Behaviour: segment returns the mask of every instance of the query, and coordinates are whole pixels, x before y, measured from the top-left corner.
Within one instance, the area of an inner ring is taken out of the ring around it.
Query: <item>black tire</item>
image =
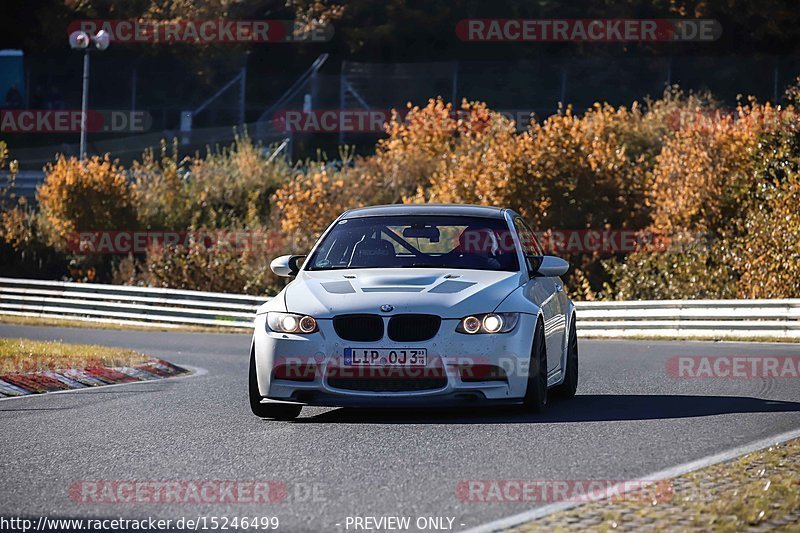
[[[573,398],[577,392],[579,369],[578,346],[575,317],[574,314],[571,321],[571,326],[568,337],[566,364],[564,383],[554,388],[554,393],[560,397],[566,399]]]
[[[254,415],[260,418],[269,418],[279,420],[290,420],[296,418],[301,412],[303,406],[292,404],[269,403],[265,404],[261,403],[262,397],[259,392],[257,379],[254,349],[251,349],[251,354],[249,368],[249,400],[251,409]]]
[[[531,357],[529,365],[526,393],[523,402],[527,410],[536,413],[542,412],[547,402],[547,368],[546,347],[544,335],[543,323],[539,320],[536,326],[531,352]]]

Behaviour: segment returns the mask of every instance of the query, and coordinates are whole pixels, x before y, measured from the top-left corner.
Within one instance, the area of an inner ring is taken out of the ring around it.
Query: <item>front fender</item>
[[[502,301],[495,311],[499,313],[506,312],[521,313],[537,315],[541,315],[541,306],[535,301],[529,297],[530,294],[524,285],[517,288]]]
[[[286,289],[285,288],[275,296],[257,308],[256,312],[256,316],[265,314],[270,311],[283,312],[287,312],[285,293]]]

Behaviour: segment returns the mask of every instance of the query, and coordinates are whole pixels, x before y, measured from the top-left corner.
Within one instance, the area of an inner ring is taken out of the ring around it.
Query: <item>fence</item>
[[[251,66],[245,82],[245,56],[235,54],[203,66],[209,79],[196,77],[197,64],[174,57],[144,57],[118,46],[92,59],[90,101],[92,109],[147,112],[151,118],[151,129],[143,135],[123,135],[119,133],[90,132],[88,151],[99,154],[108,152],[126,162],[140,156],[144,147],[158,147],[160,139],[186,138],[185,154],[231,140],[233,127],[250,120],[249,133],[265,144],[280,142],[287,132],[274,130],[272,118],[281,111],[302,109],[325,110],[385,110],[405,107],[407,102],[424,105],[429,98],[439,96],[457,102],[463,98],[485,101],[492,109],[518,113],[526,126],[530,112],[540,119],[558,111],[560,104],[570,104],[580,111],[599,101],[622,106],[649,96],[660,97],[666,85],[677,84],[687,90],[710,90],[723,104],[735,105],[738,95],[751,95],[763,100],[780,101],[784,88],[800,74],[800,59],[796,56],[614,56],[580,57],[544,55],[524,61],[492,60],[402,63],[364,63],[327,60],[327,54],[320,55],[304,73],[265,75],[258,65]],[[67,50],[54,55],[26,57],[26,63],[33,86],[50,79],[40,89],[57,93],[56,101],[37,101],[33,93],[24,99],[28,108],[73,109],[80,108],[80,57]],[[18,160],[24,170],[38,170],[57,153],[76,154],[77,134],[10,134],[11,157]],[[357,144],[369,151],[379,133],[331,133],[305,134],[307,146],[298,149],[297,157],[313,156],[321,145],[335,150],[337,143]],[[193,108],[203,113],[193,114],[191,135],[181,132],[182,112]]]
[[[13,183],[13,190],[9,191],[20,197],[24,197],[28,200],[34,200],[37,188],[42,182],[45,174],[41,171],[20,171],[16,176]],[[8,172],[0,174],[0,190],[10,185]]]
[[[262,297],[182,290],[0,278],[0,314],[84,321],[178,327],[188,325],[212,327],[220,326],[250,329],[255,309],[270,298]],[[598,302],[576,302],[580,337],[634,337],[639,336],[677,338],[785,338],[800,339],[800,299],[777,300],[718,300]]]
[[[408,102],[424,105],[429,97],[440,96],[457,103],[462,99],[485,101],[494,110],[534,113],[540,119],[555,113],[561,104],[569,104],[579,111],[589,108],[597,101],[627,106],[648,96],[656,98],[661,96],[666,86],[677,84],[684,90],[702,91],[710,90],[719,101],[733,107],[739,95],[755,96],[760,100],[781,101],[783,91],[800,73],[800,62],[796,57],[766,56],[724,56],[625,57],[611,56],[577,58],[573,57],[544,56],[527,61],[476,61],[464,62],[385,64],[344,62],[341,67],[339,109],[378,109],[401,108]],[[342,135],[341,142],[347,142],[348,138]],[[517,126],[527,126],[527,120]]]

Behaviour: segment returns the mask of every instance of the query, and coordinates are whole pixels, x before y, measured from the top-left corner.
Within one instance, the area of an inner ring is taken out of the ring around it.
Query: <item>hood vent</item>
[[[365,287],[361,290],[366,293],[373,292],[420,292],[424,289],[420,287],[386,286],[388,287]]]
[[[322,287],[328,292],[332,294],[348,294],[355,293],[355,290],[349,281],[335,281],[331,282],[321,283]]]
[[[434,287],[428,291],[429,293],[442,294],[452,294],[457,293],[476,284],[475,282],[459,281],[447,280]]]

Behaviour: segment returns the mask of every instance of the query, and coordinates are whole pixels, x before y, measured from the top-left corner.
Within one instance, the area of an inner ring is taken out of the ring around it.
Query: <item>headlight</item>
[[[455,330],[460,333],[471,334],[478,334],[507,333],[514,329],[519,319],[519,313],[489,313],[468,316],[462,319]]]
[[[470,316],[463,319],[461,323],[465,332],[471,334],[477,333],[480,329],[482,324],[481,320],[478,317]]]
[[[312,333],[318,330],[316,321],[313,317],[305,315],[300,315],[291,313],[267,312],[267,324],[270,330],[283,333]]]

